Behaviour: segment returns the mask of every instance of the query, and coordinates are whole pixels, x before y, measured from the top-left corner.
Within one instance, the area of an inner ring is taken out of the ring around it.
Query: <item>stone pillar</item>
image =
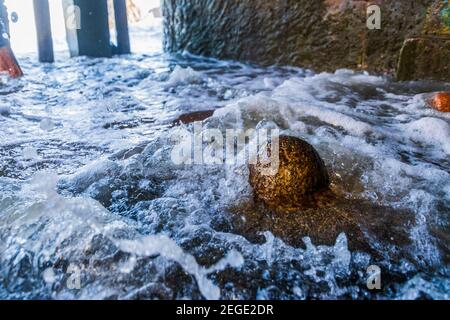
[[[108,13],[107,0],[63,0],[63,6],[66,23],[67,39],[69,46],[70,53],[72,57],[82,55],[94,57],[112,57],[112,47],[110,41],[110,36],[108,20]]]
[[[129,54],[131,50],[130,47],[130,43],[128,26],[127,9],[126,0],[114,0],[114,10],[115,22],[117,38],[117,54]]]
[[[48,0],[34,0],[33,3],[34,7],[35,21],[38,43],[38,53],[40,62],[54,62],[53,44],[51,26],[49,5]]]

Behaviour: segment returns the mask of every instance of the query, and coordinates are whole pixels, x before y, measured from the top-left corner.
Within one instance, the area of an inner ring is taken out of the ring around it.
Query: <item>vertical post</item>
[[[35,23],[36,27],[37,37],[38,42],[39,62],[54,62],[53,42],[52,37],[51,25],[50,18],[50,13],[48,0],[33,0],[34,6]]]
[[[117,48],[118,54],[128,54],[131,52],[130,45],[127,14],[126,0],[114,0],[114,10],[115,20],[117,39]]]
[[[66,24],[66,31],[69,50],[72,57],[77,56],[104,57],[112,57],[112,47],[110,41],[110,36],[108,20],[108,11],[107,0],[64,0],[62,1]]]

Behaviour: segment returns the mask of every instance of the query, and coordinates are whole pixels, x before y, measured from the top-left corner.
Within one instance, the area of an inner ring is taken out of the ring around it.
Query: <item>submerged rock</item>
[[[324,163],[314,148],[306,142],[298,138],[289,136],[279,136],[279,165],[278,172],[274,175],[265,175],[261,172],[267,168],[267,166],[259,162],[255,165],[249,164],[250,174],[250,183],[253,188],[256,200],[275,210],[292,211],[302,207],[309,206],[314,199],[317,192],[327,189],[329,182],[329,177]],[[272,152],[270,143],[267,147],[268,152]]]
[[[349,249],[361,251],[372,254],[376,257],[383,257],[394,259],[404,257],[411,242],[409,233],[415,224],[413,215],[408,211],[370,203],[364,200],[350,199],[335,196],[330,198],[326,201],[318,202],[316,207],[299,209],[281,214],[260,204],[248,203],[238,205],[230,209],[229,223],[231,232],[242,235],[250,241],[256,243],[264,243],[263,232],[268,231],[288,244],[295,247],[304,247],[304,237],[309,237],[316,245],[333,245],[340,233],[347,234]]]
[[[214,114],[214,110],[207,110],[203,111],[197,111],[184,114],[183,114],[177,118],[174,122],[174,124],[188,124],[199,121],[203,121],[207,119],[213,115]]]
[[[439,92],[435,94],[434,94],[432,98],[428,101],[428,104],[434,109],[441,112],[450,112],[450,93],[448,92]]]

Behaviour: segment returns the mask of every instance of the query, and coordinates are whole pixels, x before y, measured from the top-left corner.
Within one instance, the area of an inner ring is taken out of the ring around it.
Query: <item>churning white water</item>
[[[152,52],[108,59],[75,58],[50,65],[37,64],[32,56],[19,57],[27,76],[18,80],[1,79],[0,88],[0,298],[115,299],[151,298],[264,299],[341,298],[450,298],[450,273],[448,261],[450,181],[449,177],[450,116],[426,107],[427,93],[439,90],[450,90],[450,84],[429,82],[396,83],[387,78],[345,70],[318,74],[298,68],[286,67],[262,68],[232,61],[221,61],[185,54],[167,55],[156,45]],[[407,246],[399,243],[397,249],[408,251],[408,255],[392,258],[349,249],[349,235],[341,232],[333,245],[321,245],[298,233],[303,246],[291,246],[267,230],[261,232],[262,241],[254,241],[234,232],[227,209],[252,198],[246,166],[204,165],[177,166],[169,159],[174,142],[169,138],[181,128],[173,122],[183,113],[215,109],[213,117],[205,121],[204,128],[237,129],[277,127],[284,133],[303,138],[316,147],[329,168],[334,189],[343,197],[388,207],[413,213],[414,224],[404,229],[411,241]],[[367,267],[371,265],[381,266],[383,291],[367,290]],[[160,42],[160,31],[141,28],[132,35],[140,41]]]

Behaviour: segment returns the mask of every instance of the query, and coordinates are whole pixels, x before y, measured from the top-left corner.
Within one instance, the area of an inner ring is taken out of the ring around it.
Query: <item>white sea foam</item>
[[[405,124],[401,125],[404,131],[409,135],[411,139],[417,141],[422,142],[430,146],[436,146],[441,147],[444,152],[448,155],[450,154],[450,125],[444,120],[436,118],[429,117],[425,117],[418,120]]]
[[[11,110],[12,109],[8,106],[2,105],[4,106],[0,106],[0,115],[3,116],[8,116],[10,114]]]
[[[4,261],[13,257],[18,247],[34,254],[42,254],[46,259],[55,254],[64,255],[68,259],[78,259],[74,254],[72,247],[66,248],[66,243],[76,236],[76,248],[85,250],[89,247],[94,236],[100,234],[109,238],[124,252],[133,254],[127,261],[129,268],[133,269],[135,265],[135,256],[145,257],[149,256],[160,255],[166,259],[179,263],[185,270],[196,278],[200,291],[206,299],[220,299],[220,290],[207,276],[212,273],[223,270],[227,267],[238,268],[243,264],[243,257],[239,252],[232,250],[222,259],[214,265],[207,268],[200,266],[192,255],[188,254],[171,239],[163,235],[155,236],[140,237],[134,240],[116,240],[113,233],[117,230],[132,230],[133,225],[113,216],[94,200],[84,198],[64,198],[56,193],[57,176],[43,172],[36,175],[30,184],[25,186],[24,193],[29,195],[31,202],[16,206],[2,208],[4,216],[8,218],[9,222],[8,226],[13,228],[8,233],[9,244],[0,257]],[[44,281],[48,283],[53,283],[60,280],[53,270],[47,268],[42,274]],[[32,234],[38,232],[39,238],[35,240],[28,239],[25,243],[26,234]],[[103,294],[110,292],[108,288],[103,288]],[[39,223],[46,220],[45,224]],[[125,272],[122,265],[121,270]],[[81,295],[87,294],[83,291]]]
[[[204,128],[232,129],[277,128],[283,133],[300,137],[314,145],[328,166],[334,188],[352,199],[411,211],[417,223],[410,228],[409,261],[382,260],[387,270],[411,277],[388,296],[396,298],[419,297],[421,290],[432,297],[445,297],[449,272],[437,274],[432,270],[441,270],[445,230],[450,190],[448,166],[449,142],[449,116],[426,107],[426,92],[449,90],[448,85],[421,82],[407,84],[395,83],[386,78],[347,70],[317,74],[297,68],[260,68],[238,63],[194,56],[186,52],[169,58],[157,50],[147,56],[133,55],[112,60],[80,58],[60,62],[42,78],[40,66],[32,64],[33,59],[24,59],[30,90],[17,91],[17,83],[8,95],[0,95],[0,106],[10,111],[8,117],[0,117],[0,189],[0,270],[7,278],[8,289],[0,289],[0,298],[180,298],[269,299],[367,297],[364,274],[359,274],[372,262],[369,253],[349,251],[350,234],[341,234],[333,246],[320,246],[305,238],[305,248],[291,247],[266,229],[255,242],[233,233],[229,226],[227,209],[243,202],[252,202],[252,190],[248,181],[247,165],[182,166],[173,164],[170,155],[174,142],[168,138],[181,129],[171,123],[180,114],[195,110],[216,110],[213,116],[203,122]],[[83,286],[78,292],[64,288],[64,272],[56,267],[59,262],[79,264],[82,268]],[[172,274],[174,264],[189,276]],[[31,176],[41,169],[48,170],[30,180]],[[418,265],[426,276],[414,278],[418,273]],[[28,278],[24,280],[18,270],[26,270]],[[170,286],[175,278],[177,287]]]
[[[143,256],[152,256],[156,254],[160,254],[166,258],[177,262],[189,273],[195,276],[200,290],[206,299],[218,300],[220,297],[220,289],[211,282],[207,277],[208,274],[225,269],[229,265],[234,268],[239,267],[243,264],[243,259],[242,255],[235,251],[229,252],[226,257],[221,260],[215,265],[206,269],[198,265],[193,256],[185,253],[173,240],[164,236],[150,236],[134,241],[126,240],[118,241],[119,247],[126,252]]]
[[[194,71],[191,67],[183,68],[179,66],[176,66],[175,68],[170,75],[170,76],[166,83],[167,87],[172,87],[177,86],[183,84],[193,84],[201,82],[203,80],[203,76],[200,72]]]

